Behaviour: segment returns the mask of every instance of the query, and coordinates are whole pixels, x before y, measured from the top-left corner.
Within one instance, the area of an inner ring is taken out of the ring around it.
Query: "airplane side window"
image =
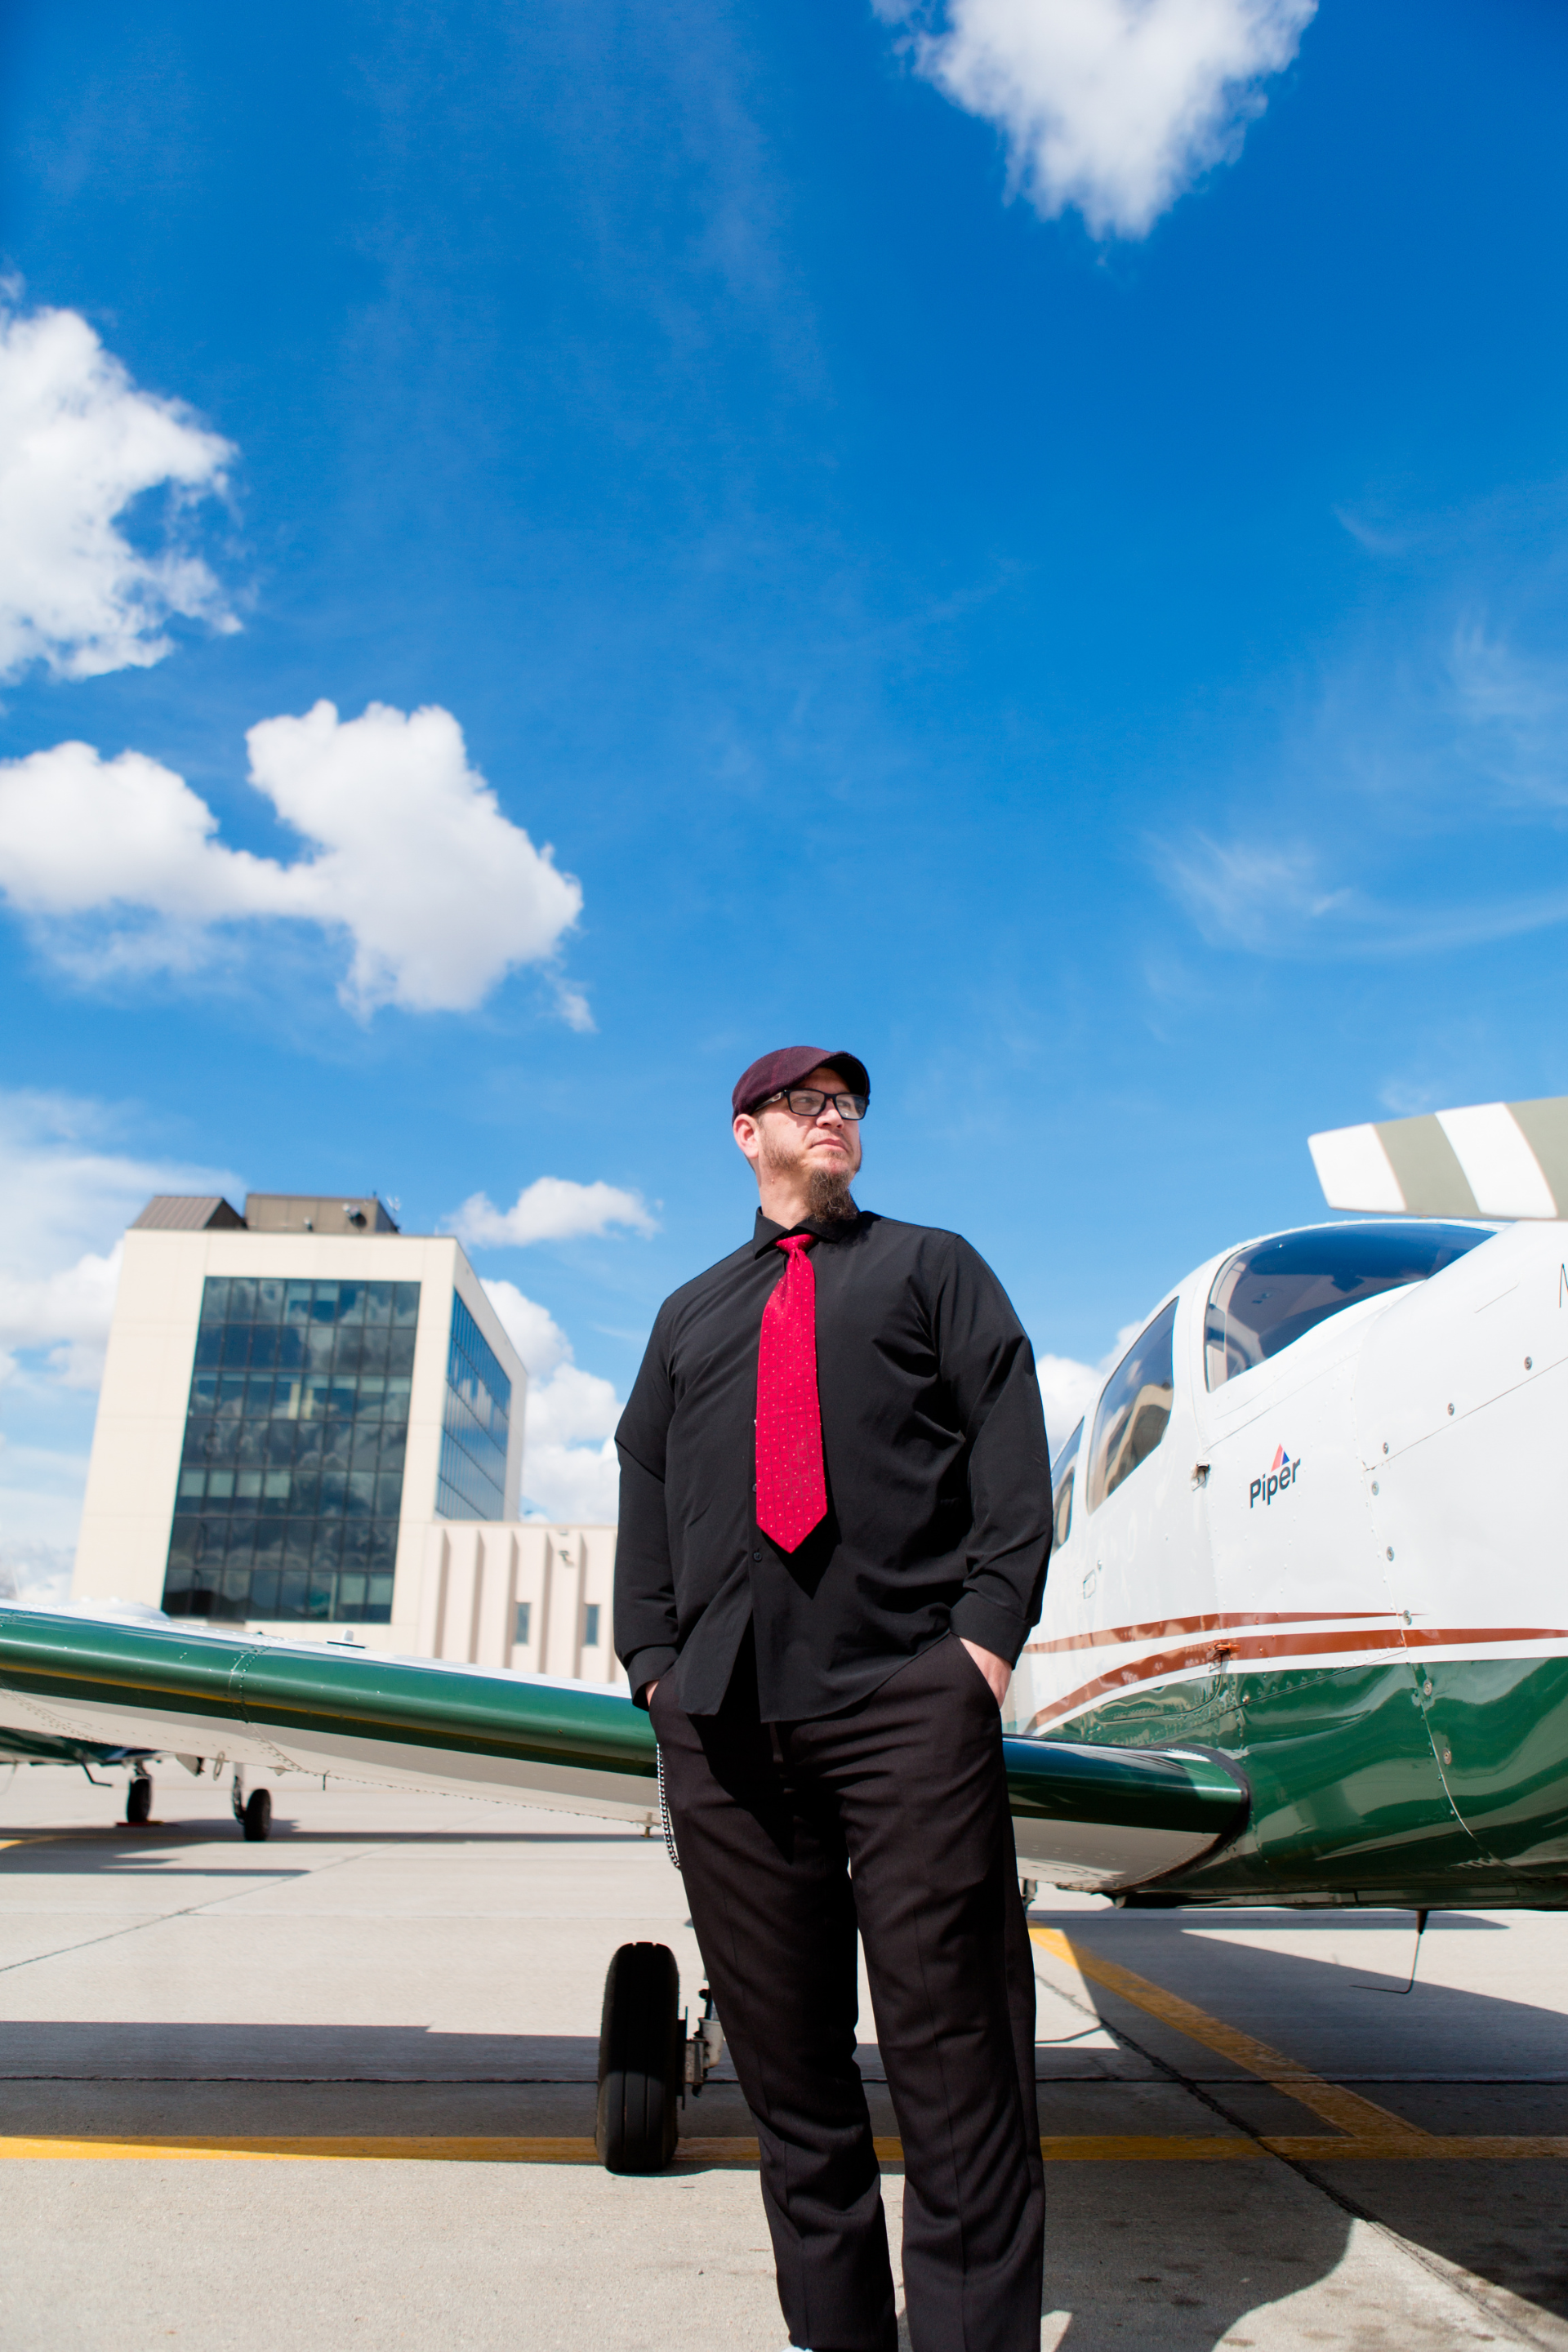
[[[1273,1238],[1237,1254],[1222,1265],[1212,1286],[1205,1316],[1205,1380],[1210,1391],[1279,1353],[1314,1327],[1365,1297],[1426,1280],[1492,1236],[1488,1229],[1412,1219],[1311,1228]]]
[[[1083,1432],[1081,1419],[1063,1446],[1056,1463],[1053,1490],[1053,1549],[1060,1549],[1067,1542],[1070,1532],[1076,1462]]]
[[[1096,1416],[1089,1464],[1087,1506],[1092,1513],[1157,1448],[1166,1432],[1173,1400],[1173,1332],[1177,1303],[1173,1299],[1140,1335],[1111,1377],[1102,1395]]]

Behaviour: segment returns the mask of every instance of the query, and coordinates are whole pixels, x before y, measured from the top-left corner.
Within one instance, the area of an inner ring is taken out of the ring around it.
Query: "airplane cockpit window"
[[[1177,1300],[1172,1300],[1142,1333],[1115,1370],[1103,1393],[1097,1412],[1090,1458],[1087,1503],[1091,1513],[1157,1448],[1165,1433],[1173,1401],[1173,1334]]]
[[[1205,1377],[1210,1391],[1277,1354],[1315,1326],[1363,1298],[1427,1279],[1489,1238],[1489,1231],[1468,1225],[1405,1219],[1313,1228],[1277,1237],[1237,1254],[1223,1264],[1212,1286],[1205,1318]]]
[[[1070,1532],[1076,1462],[1083,1432],[1083,1423],[1080,1420],[1060,1451],[1054,1468],[1053,1493],[1053,1549],[1059,1549],[1066,1544]]]

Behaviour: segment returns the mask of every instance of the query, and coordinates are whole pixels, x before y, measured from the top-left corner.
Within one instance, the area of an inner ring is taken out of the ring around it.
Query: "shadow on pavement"
[[[1164,2342],[1174,2352],[1205,2352],[1257,2306],[1328,2277],[1345,2254],[1352,2221],[1363,2216],[1555,2321],[1568,2318],[1568,2159],[1399,2159],[1293,2166],[1270,2158],[1222,2164],[1160,2162],[1049,2168],[1054,2215],[1047,2306],[1075,2313],[1061,2340],[1068,2352],[1091,2352],[1120,2299],[1117,2341],[1137,2340],[1142,2296],[1156,2290],[1164,2297]],[[1568,2135],[1568,2022],[1559,2010],[1419,1979],[1409,2000],[1375,2000],[1364,1989],[1381,1974],[1360,1948],[1352,1963],[1217,1939],[1215,1913],[1076,1913],[1051,1921],[1075,1942],[1265,2042],[1331,2082],[1357,2082],[1376,2104],[1436,2135]],[[1086,1979],[1085,1990],[1102,2024],[1231,2123],[1253,2133],[1332,2134],[1335,2126],[1159,2019]],[[1271,1917],[1268,1926],[1325,1936],[1331,1926],[1363,1946],[1367,1929],[1394,1924],[1382,1918]],[[1495,1921],[1448,1914],[1434,1920],[1428,1936],[1504,1932]],[[1254,1913],[1227,1915],[1226,1925],[1254,1934],[1265,1922]]]

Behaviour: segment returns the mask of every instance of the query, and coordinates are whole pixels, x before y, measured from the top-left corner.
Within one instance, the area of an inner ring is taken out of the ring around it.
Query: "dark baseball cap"
[[[735,1084],[731,1098],[733,1115],[751,1109],[769,1097],[798,1084],[817,1067],[826,1066],[839,1072],[845,1082],[845,1091],[869,1097],[869,1076],[863,1063],[852,1054],[804,1046],[773,1050],[752,1063]]]

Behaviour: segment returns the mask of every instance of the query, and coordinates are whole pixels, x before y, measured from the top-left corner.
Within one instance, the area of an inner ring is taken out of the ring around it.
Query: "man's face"
[[[738,1116],[733,1125],[737,1139],[752,1163],[770,1174],[786,1177],[798,1174],[813,1183],[813,1190],[847,1190],[861,1164],[862,1150],[859,1122],[844,1120],[830,1098],[814,1118],[795,1113],[782,1100]],[[850,1090],[841,1073],[825,1064],[795,1083],[796,1088],[816,1088],[829,1096]]]

